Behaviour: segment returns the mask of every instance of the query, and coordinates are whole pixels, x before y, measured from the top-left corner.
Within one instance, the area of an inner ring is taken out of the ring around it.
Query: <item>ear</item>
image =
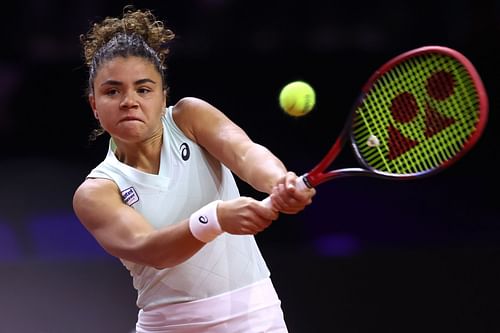
[[[94,114],[94,116],[97,120],[99,118],[98,115],[96,108],[95,102],[95,98],[93,94],[89,94],[88,98],[89,102],[89,103]]]

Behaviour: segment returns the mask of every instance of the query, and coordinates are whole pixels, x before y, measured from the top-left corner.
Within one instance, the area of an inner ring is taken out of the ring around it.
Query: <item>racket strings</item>
[[[444,164],[463,150],[468,140],[472,135],[479,121],[479,99],[475,84],[466,68],[454,58],[441,54],[416,56],[400,63],[377,78],[356,110],[353,120],[352,137],[358,156],[369,168],[384,172],[396,174],[413,174],[427,172]],[[377,146],[370,142],[380,142]]]

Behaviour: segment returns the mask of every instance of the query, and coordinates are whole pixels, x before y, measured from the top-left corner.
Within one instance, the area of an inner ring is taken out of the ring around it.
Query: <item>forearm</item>
[[[127,247],[123,247],[116,255],[120,258],[150,266],[160,269],[175,266],[185,261],[191,257],[202,248],[206,244],[194,238],[189,228],[188,220],[185,220],[172,226],[152,231],[145,234],[136,235]]]
[[[267,193],[271,193],[272,189],[286,174],[287,170],[283,163],[265,147],[257,144],[252,144],[240,158],[239,166],[240,174],[237,175],[243,180],[259,191]]]
[[[152,232],[138,240],[132,252],[136,256],[143,254],[145,258],[137,258],[146,264],[159,269],[175,266],[183,262],[199,251],[204,244],[212,241],[224,232],[235,234],[255,234],[267,228],[278,215],[275,211],[267,209],[251,198],[242,197],[226,201],[216,200],[202,207],[191,215],[189,219],[172,226]]]

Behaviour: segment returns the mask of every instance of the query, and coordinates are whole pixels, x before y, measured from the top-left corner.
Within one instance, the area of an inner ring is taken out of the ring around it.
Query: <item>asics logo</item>
[[[185,161],[187,161],[188,160],[190,156],[190,152],[189,147],[187,143],[182,143],[179,148],[181,153],[181,158]]]
[[[199,215],[198,221],[203,224],[207,224],[208,223],[208,219],[207,216],[201,215],[200,217]]]

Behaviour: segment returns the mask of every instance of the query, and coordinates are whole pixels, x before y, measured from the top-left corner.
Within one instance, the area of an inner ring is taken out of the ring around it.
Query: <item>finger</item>
[[[282,212],[288,212],[291,210],[295,210],[294,206],[300,205],[300,203],[289,193],[284,184],[280,184],[273,189],[272,197],[273,203],[274,208]]]
[[[276,188],[273,188],[273,192],[271,194],[271,199],[273,206],[274,209],[280,211],[285,205],[285,204],[279,192],[279,191],[278,187],[274,187]]]
[[[254,203],[252,206],[253,213],[255,214],[255,218],[251,220],[258,221],[266,221],[263,223],[268,223],[267,220],[270,223],[278,217],[278,213],[277,209],[274,205],[273,199],[271,197],[271,203],[273,207],[270,208],[262,203],[262,201],[254,201]]]
[[[270,226],[272,222],[272,220],[264,219],[257,219],[253,221],[251,221],[249,222],[246,228],[249,230],[251,230],[253,234],[260,232],[264,230]]]
[[[297,176],[294,172],[287,172],[285,179],[285,186],[288,192],[293,193],[296,191],[296,182],[298,177]]]

